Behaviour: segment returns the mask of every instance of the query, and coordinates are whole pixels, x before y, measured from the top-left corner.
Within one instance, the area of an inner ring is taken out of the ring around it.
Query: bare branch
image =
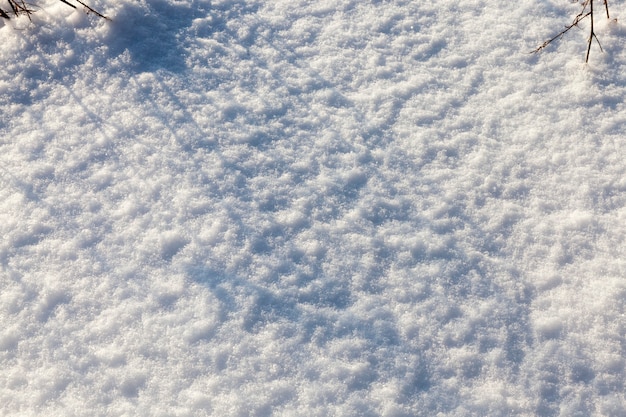
[[[530,53],[536,53],[540,51],[546,47],[554,41],[561,38],[567,32],[574,27],[578,27],[578,23],[585,18],[591,14],[591,12],[587,12],[584,16],[582,13],[578,14],[575,18],[572,24],[566,26],[564,30],[559,33],[552,38],[544,42],[544,43]]]
[[[92,13],[104,19],[109,20],[110,20],[109,18],[101,14],[100,13],[84,3],[80,0],[74,0],[76,1],[84,7],[87,11]]]
[[[65,0],[60,0],[60,1],[69,6],[75,9],[76,9],[76,6],[75,6],[67,1]]]
[[[592,45],[594,38],[602,52],[603,50],[602,46],[595,32],[594,23],[594,0],[584,0],[582,3],[582,9],[575,17],[572,23],[556,35],[542,44],[530,53],[537,53],[544,49],[554,41],[561,38],[570,30],[574,27],[579,27],[579,23],[583,20],[588,17],[590,18],[590,33],[587,42],[587,47],[585,59],[585,63],[587,63],[590,55],[591,46]],[[607,18],[609,18],[608,0],[603,0],[604,5]]]
[[[30,16],[35,10],[30,9],[23,0],[7,0],[12,12],[16,16],[24,13],[30,20]],[[8,13],[3,11],[0,15],[4,18],[9,19],[10,17]]]
[[[25,2],[24,0],[6,0],[9,5],[11,9],[11,12],[8,12],[0,8],[0,17],[7,19],[11,19],[11,14],[15,16],[26,15],[30,19],[31,15],[35,10],[30,8]],[[92,13],[104,19],[110,20],[110,19],[86,4],[80,0],[74,0],[82,5],[87,13]],[[75,9],[78,8],[73,4],[67,0],[59,0],[63,3]]]

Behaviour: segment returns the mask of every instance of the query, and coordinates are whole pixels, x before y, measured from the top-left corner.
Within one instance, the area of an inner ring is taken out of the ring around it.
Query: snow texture
[[[574,30],[539,54],[528,53],[567,24],[580,8],[568,1],[410,0],[94,0],[87,3],[113,19],[109,22],[49,0],[32,16],[4,22],[0,30],[0,363],[0,414],[27,416],[626,416],[626,257],[626,74],[625,27],[598,16],[596,29],[604,54],[594,44],[589,65],[583,65],[587,30]],[[612,13],[619,19],[623,10],[616,1]]]

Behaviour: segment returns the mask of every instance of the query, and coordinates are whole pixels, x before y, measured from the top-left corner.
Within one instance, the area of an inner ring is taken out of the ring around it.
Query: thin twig
[[[11,8],[14,15],[17,16],[21,14],[26,14],[30,21],[33,10],[26,5],[23,0],[8,0],[9,5]],[[9,18],[8,14],[4,13],[2,17]]]
[[[594,36],[595,38],[594,26],[593,5],[593,0],[587,0],[590,4],[590,18],[591,22],[590,27],[590,33],[589,37],[585,61],[586,64],[588,62],[591,46]],[[597,36],[596,39],[597,41]],[[602,50],[601,46],[600,47]]]
[[[560,38],[571,29],[574,27],[578,27],[579,22],[590,15],[590,11],[583,15],[584,9],[581,13],[576,16],[572,24],[566,26],[564,30],[559,33],[552,38],[544,42],[544,43],[530,53],[536,53],[540,51],[546,47],[554,41]]]
[[[590,5],[590,18],[591,22],[590,27],[590,33],[588,41],[588,45],[586,55],[585,63],[588,63],[592,41],[595,39],[602,53],[603,52],[604,52],[601,44],[594,30],[594,26],[593,5],[593,0],[587,0]],[[605,2],[605,7],[606,5],[606,0]],[[607,10],[608,12],[608,7]]]
[[[10,7],[14,16],[25,15],[30,19],[32,14],[34,10],[29,8],[26,3],[22,0],[7,0]],[[84,7],[86,13],[92,13],[104,19],[109,20],[110,19],[86,4],[80,0],[74,0]],[[7,19],[11,18],[10,14],[4,10],[0,8],[0,17]],[[75,9],[78,9],[75,5],[71,3],[67,0],[59,0],[63,3]]]
[[[84,3],[80,0],[74,0],[76,1],[88,10],[88,12],[89,12],[93,13],[102,18],[107,20],[111,20],[109,18],[101,14],[100,13]]]
[[[69,6],[75,9],[76,9],[76,6],[75,6],[67,1],[65,0],[60,0],[60,1]]]
[[[584,0],[582,3],[582,8],[579,14],[576,15],[573,22],[555,36],[546,41],[530,53],[536,53],[544,49],[554,41],[561,38],[566,33],[574,27],[578,27],[579,23],[584,19],[590,16],[590,33],[587,42],[587,47],[585,59],[585,63],[588,63],[592,43],[594,39],[598,44],[599,48],[603,52],[602,46],[595,32],[594,23],[594,17],[593,0]],[[607,18],[609,18],[608,0],[603,0],[604,5]],[[590,11],[587,11],[588,7]]]

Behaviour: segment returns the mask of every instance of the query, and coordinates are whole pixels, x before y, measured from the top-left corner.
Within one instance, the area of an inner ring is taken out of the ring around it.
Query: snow
[[[626,235],[625,125],[626,56],[620,6],[609,4],[617,22],[598,17],[596,30],[605,52],[593,45],[589,64],[583,64],[587,31],[574,30],[539,54],[528,53],[571,21],[579,6],[569,2],[520,0],[514,6],[492,0],[455,1],[157,0],[94,0],[88,4],[113,19],[109,22],[49,0],[32,17],[5,21],[1,28],[0,121],[0,413],[4,415],[287,416],[413,416],[420,415],[621,416],[626,414],[626,291],[624,254]]]

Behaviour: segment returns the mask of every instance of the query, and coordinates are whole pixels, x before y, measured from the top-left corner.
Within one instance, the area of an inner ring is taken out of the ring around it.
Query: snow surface
[[[625,416],[626,286],[626,110],[626,28],[598,17],[597,30],[604,54],[594,44],[589,65],[583,65],[587,30],[574,30],[536,56],[528,53],[571,21],[580,6],[564,0],[502,2],[495,0],[315,0],[93,0],[88,3],[113,19],[109,22],[48,0],[33,17],[3,22],[0,53],[0,415],[45,416]],[[614,17],[620,18],[623,6],[610,4]]]

